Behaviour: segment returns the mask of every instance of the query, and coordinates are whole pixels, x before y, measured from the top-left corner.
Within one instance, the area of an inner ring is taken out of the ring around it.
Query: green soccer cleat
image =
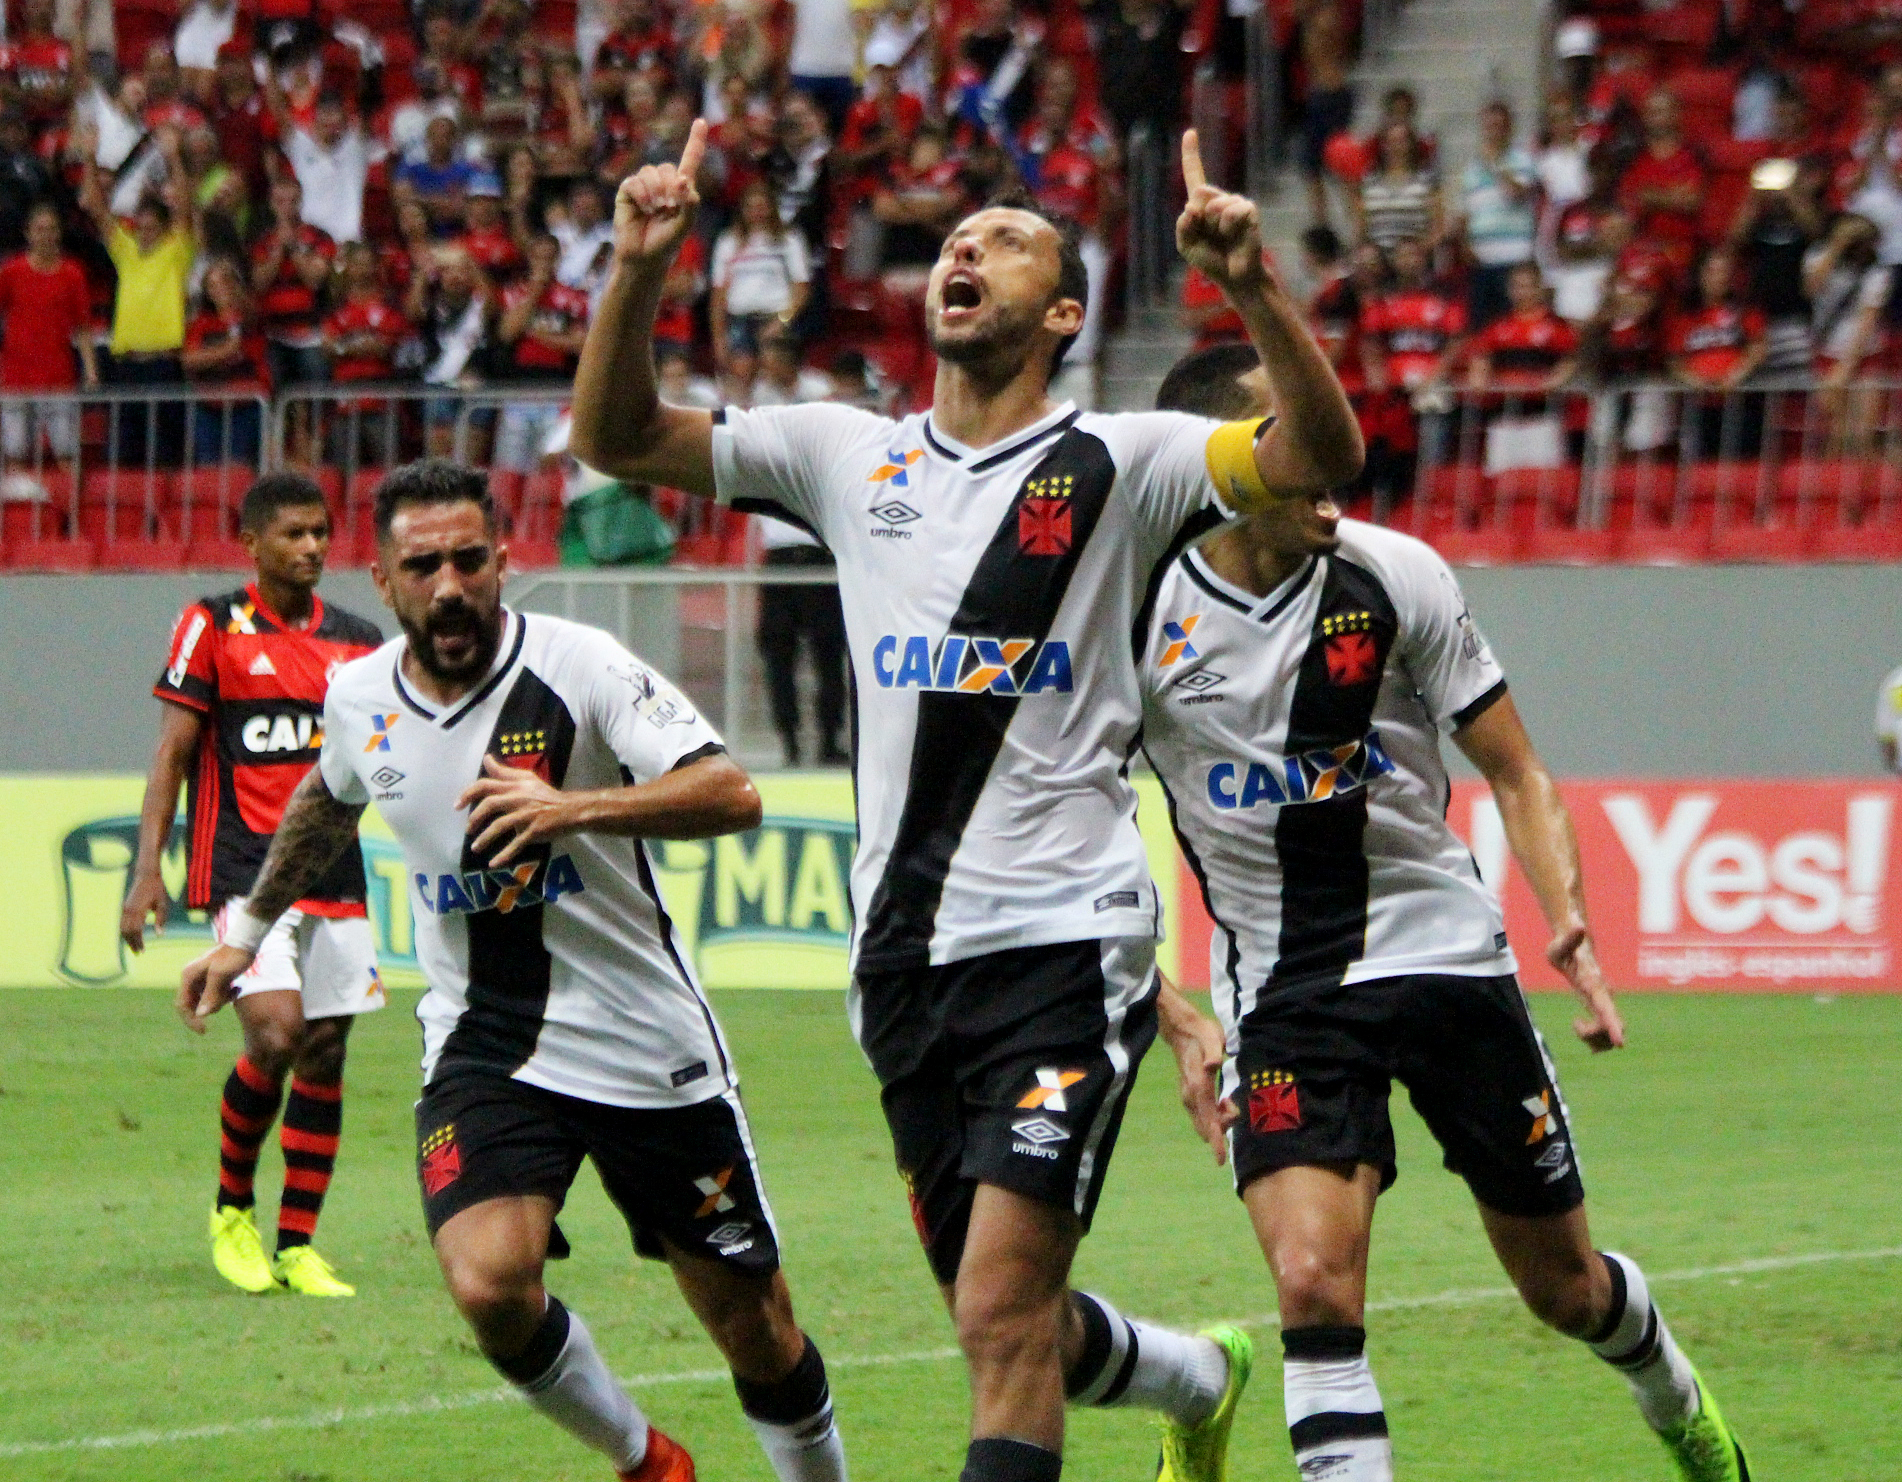
[[[274,1264],[274,1273],[277,1279],[293,1291],[306,1295],[322,1297],[350,1297],[356,1294],[354,1287],[338,1279],[332,1266],[308,1245],[290,1246],[279,1253]]]
[[[1693,1368],[1699,1399],[1699,1410],[1683,1426],[1660,1435],[1686,1482],[1750,1482],[1750,1473],[1744,1450],[1726,1423],[1714,1398]]]
[[[1252,1370],[1253,1343],[1246,1333],[1233,1325],[1222,1325],[1204,1331],[1200,1336],[1213,1340],[1227,1357],[1228,1378],[1220,1403],[1211,1417],[1193,1428],[1165,1418],[1157,1482],[1226,1482],[1228,1445],[1238,1403]]]
[[[214,1208],[210,1216],[209,1231],[215,1268],[225,1279],[246,1292],[260,1294],[274,1290],[278,1285],[264,1252],[253,1209],[227,1205]]]

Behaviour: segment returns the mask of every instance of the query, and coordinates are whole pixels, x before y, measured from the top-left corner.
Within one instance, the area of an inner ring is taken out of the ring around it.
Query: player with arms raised
[[[1227,1435],[1251,1353],[1238,1328],[1192,1338],[1133,1321],[1066,1285],[1074,1254],[1093,1214],[1137,1065],[1156,1033],[1158,903],[1125,770],[1141,722],[1132,644],[1153,578],[1170,555],[1230,517],[1280,495],[1351,479],[1363,456],[1352,410],[1298,310],[1265,271],[1254,205],[1204,183],[1194,133],[1183,138],[1189,198],[1177,228],[1183,252],[1229,294],[1273,370],[1280,419],[1219,423],[1175,414],[1092,415],[1049,399],[1048,380],[1083,321],[1088,281],[1072,234],[1027,202],[1003,202],[970,215],[950,232],[927,285],[926,322],[938,363],[933,410],[895,421],[834,404],[708,414],[659,402],[651,331],[670,264],[691,224],[705,126],[696,122],[679,166],[648,166],[622,183],[616,205],[614,263],[576,380],[573,452],[614,476],[674,486],[806,526],[834,553],[858,686],[853,1028],[873,1067],[920,1232],[970,1368],[974,1414],[962,1482],[1052,1482],[1060,1475],[1065,1403],[1136,1403],[1164,1413],[1164,1476],[1208,1482],[1225,1476]]]
[[[211,912],[215,937],[225,940],[228,904],[250,890],[287,800],[317,758],[325,693],[333,670],[382,643],[380,630],[317,596],[330,540],[330,517],[317,485],[302,475],[278,472],[259,479],[243,497],[240,528],[256,564],[256,579],[238,590],[201,598],[182,613],[155,693],[163,703],[160,737],[145,790],[137,861],[120,922],[123,940],[142,951],[148,916],[163,930],[170,899],[160,873],[183,781],[189,779],[190,842],[184,904]],[[346,1040],[356,1015],[383,1007],[360,851],[347,847],[280,918],[236,987],[243,1048],[222,1094],[219,1186],[209,1224],[214,1266],[233,1285],[257,1294],[283,1285],[305,1295],[348,1297],[355,1292],[310,1245],[339,1153]],[[259,1153],[281,1102],[285,1181],[278,1214],[274,1257],[267,1260],[255,1219],[254,1179]]]
[[[424,1214],[448,1288],[487,1356],[532,1405],[638,1482],[693,1482],[688,1452],[654,1429],[614,1379],[583,1323],[543,1288],[544,1260],[567,1254],[554,1220],[584,1157],[592,1160],[643,1255],[667,1260],[686,1299],[730,1365],[743,1408],[781,1482],[845,1482],[845,1465],[821,1355],[796,1324],[730,1055],[657,891],[648,840],[704,838],[756,826],[760,800],[712,730],[679,692],[600,630],[502,606],[505,559],[483,475],[432,460],[393,470],[376,491],[377,582],[404,635],[339,673],[326,700],[322,754],[293,797],[251,895],[233,907],[223,945],[185,970],[179,1008],[199,1020],[223,1004],[272,923],[345,846],[372,800],[402,846],[424,979],[425,1087],[416,1110]]]
[[[1565,1103],[1518,984],[1500,910],[1444,816],[1449,787],[1438,738],[1444,729],[1489,782],[1510,843],[1554,933],[1546,953],[1585,1004],[1576,1033],[1597,1052],[1622,1046],[1623,1026],[1591,947],[1574,827],[1447,565],[1419,540],[1341,516],[1327,497],[1282,499],[1179,557],[1164,576],[1143,638],[1144,747],[1169,791],[1171,815],[1216,924],[1209,967],[1224,1033],[1171,996],[1163,1026],[1186,1072],[1183,1096],[1221,1158],[1226,1120],[1236,1182],[1278,1286],[1290,1435],[1303,1478],[1388,1482],[1393,1473],[1385,1413],[1363,1350],[1367,1254],[1376,1198],[1396,1177],[1388,1083],[1397,1078],[1471,1190],[1495,1252],[1533,1313],[1623,1371],[1642,1411],[1690,1482],[1749,1482],[1744,1454],[1658,1313],[1637,1263],[1593,1248]],[[1166,378],[1158,404],[1228,418],[1259,412],[1269,389],[1252,349],[1225,345],[1188,357]]]

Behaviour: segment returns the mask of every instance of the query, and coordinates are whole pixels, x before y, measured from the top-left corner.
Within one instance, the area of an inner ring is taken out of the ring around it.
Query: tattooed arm
[[[312,888],[355,837],[364,806],[337,801],[325,784],[320,766],[312,766],[289,800],[250,897],[228,903],[223,943],[190,963],[183,971],[174,1007],[188,1029],[203,1035],[207,1018],[236,996],[232,984],[252,965],[258,945],[277,919]]]

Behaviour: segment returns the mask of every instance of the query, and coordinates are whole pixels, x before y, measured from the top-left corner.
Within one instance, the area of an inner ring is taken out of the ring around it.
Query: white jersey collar
[[[1291,575],[1265,595],[1258,595],[1227,580],[1215,572],[1199,549],[1191,548],[1184,556],[1185,568],[1198,586],[1253,619],[1263,622],[1272,621],[1312,579],[1319,568],[1321,558],[1312,555]]]
[[[1042,441],[1078,415],[1074,402],[1066,400],[1056,406],[1041,419],[1016,433],[980,448],[973,448],[944,433],[935,422],[934,413],[927,411],[920,419],[922,441],[933,454],[970,472],[980,472],[1004,462],[1032,444]]]
[[[447,729],[452,727],[469,712],[489,697],[518,659],[525,639],[525,621],[506,606],[502,609],[503,625],[496,653],[482,683],[452,706],[442,710],[432,709],[416,697],[403,679],[402,657],[408,650],[407,642],[393,661],[392,680],[396,693],[404,705],[422,718]]]

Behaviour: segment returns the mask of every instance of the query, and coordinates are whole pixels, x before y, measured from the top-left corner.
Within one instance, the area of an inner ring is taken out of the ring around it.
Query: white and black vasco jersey
[[[975,450],[946,437],[924,413],[895,421],[834,404],[726,412],[712,433],[716,489],[722,502],[807,525],[835,554],[856,687],[859,847],[852,874],[856,967],[876,972],[950,962],[1012,947],[1158,932],[1159,914],[1126,774],[1142,719],[1133,656],[1142,608],[1167,557],[1226,518],[1214,478],[1221,448],[1252,458],[1249,429],[1174,413],[1083,415],[1067,404],[1004,442]]]
[[[1262,598],[1224,581],[1192,550],[1171,565],[1161,584],[1140,662],[1146,701],[1144,749],[1164,782],[1175,827],[1216,926],[1211,941],[1210,982],[1231,1031],[1264,992],[1419,973],[1494,975],[1515,971],[1500,910],[1468,851],[1445,823],[1449,789],[1439,735],[1469,722],[1505,693],[1504,679],[1447,565],[1422,542],[1383,528],[1347,519],[1336,554],[1312,559]]]
[[[719,736],[675,688],[600,630],[551,617],[506,612],[500,649],[484,683],[452,707],[423,701],[401,677],[401,637],[339,670],[327,693],[320,764],[326,785],[340,801],[375,805],[401,846],[418,959],[428,990],[417,1011],[424,1030],[424,1080],[465,1068],[503,1074],[552,1091],[614,1106],[656,1107],[692,1104],[723,1093],[736,1083],[725,1044],[660,895],[647,845],[634,838],[584,833],[558,837],[499,869],[473,847],[458,796],[480,776],[483,756],[532,770],[558,788],[580,791],[646,781],[720,748]]]

